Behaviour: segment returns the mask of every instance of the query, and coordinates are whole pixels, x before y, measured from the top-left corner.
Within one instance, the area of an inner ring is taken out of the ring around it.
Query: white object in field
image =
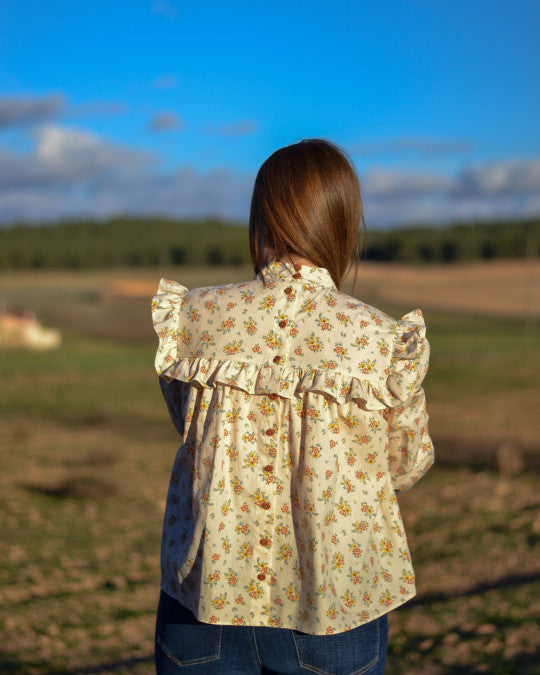
[[[41,325],[33,312],[26,310],[12,310],[0,313],[0,348],[8,349],[21,348],[39,351],[44,350],[57,349],[61,343],[61,335],[58,330],[51,328],[46,328]]]

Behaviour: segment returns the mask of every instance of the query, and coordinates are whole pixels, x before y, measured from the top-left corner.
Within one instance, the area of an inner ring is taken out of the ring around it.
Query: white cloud
[[[224,136],[240,136],[254,134],[258,128],[258,124],[253,120],[247,120],[242,120],[216,125],[208,125],[205,129],[207,133]]]
[[[184,124],[178,115],[173,112],[162,112],[155,115],[150,121],[148,126],[151,131],[159,132],[164,131],[179,130],[184,128]]]
[[[154,82],[154,87],[158,89],[168,89],[176,87],[179,83],[179,79],[176,75],[170,74],[165,74],[156,78]]]
[[[27,96],[16,96],[0,98],[0,130],[6,128],[23,126],[37,123],[57,117],[63,113],[66,107],[66,101],[64,96],[52,94],[43,97]]]
[[[191,167],[181,167],[173,171],[162,170],[157,155],[113,143],[85,130],[45,124],[33,131],[34,148],[24,156],[0,147],[0,222],[9,223],[18,220],[43,221],[72,216],[105,217],[116,214],[157,214],[184,217],[215,216],[228,219],[247,221],[253,176],[223,169],[202,173]],[[377,169],[360,176],[368,226],[393,225],[415,222],[437,223],[456,219],[518,217],[540,215],[540,159],[517,159],[466,166],[454,176]]]

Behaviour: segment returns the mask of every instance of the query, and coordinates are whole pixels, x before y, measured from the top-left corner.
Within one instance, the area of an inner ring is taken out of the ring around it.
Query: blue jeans
[[[387,615],[351,630],[333,635],[312,635],[285,628],[218,625],[199,622],[190,610],[162,591],[157,614],[155,662],[157,675],[201,674],[246,675],[298,675],[312,673],[320,675],[382,675],[385,667],[388,635]]]

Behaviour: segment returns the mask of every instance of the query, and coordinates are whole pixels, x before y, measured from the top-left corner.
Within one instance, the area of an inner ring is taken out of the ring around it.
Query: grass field
[[[0,672],[22,674],[83,673],[152,673],[153,620],[159,585],[158,552],[166,489],[177,442],[152,369],[155,341],[149,318],[149,297],[160,275],[176,278],[191,287],[251,277],[244,268],[184,269],[77,273],[0,274],[0,301],[35,310],[42,321],[63,330],[63,348],[53,353],[0,352],[0,512],[0,632]],[[539,338],[532,310],[526,318],[500,303],[492,315],[477,310],[483,294],[508,295],[509,276],[496,266],[479,268],[477,289],[470,268],[425,268],[421,270],[373,266],[357,279],[356,294],[396,316],[422,305],[432,346],[432,363],[426,387],[438,462],[420,484],[400,499],[417,572],[419,595],[408,605],[392,614],[388,673],[400,675],[479,673],[514,675],[539,673],[540,566],[537,547],[540,531],[537,482],[540,454]],[[516,291],[506,305],[515,308],[514,296],[524,297],[518,272],[512,271]],[[523,272],[525,281],[537,278],[537,267]]]

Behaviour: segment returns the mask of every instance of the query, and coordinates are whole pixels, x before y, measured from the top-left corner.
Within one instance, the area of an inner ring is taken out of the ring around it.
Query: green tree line
[[[143,267],[165,265],[241,265],[250,262],[247,227],[213,220],[192,222],[153,218],[126,218],[113,218],[106,222],[83,221],[63,222],[53,225],[32,225],[20,224],[0,230],[0,270],[20,269],[61,268],[81,269],[115,267]],[[522,258],[528,255],[537,255],[540,238],[540,219],[521,222],[510,222],[455,224],[444,227],[412,227],[387,231],[373,230],[368,231],[362,257],[366,260],[411,263],[448,263],[501,258]]]

